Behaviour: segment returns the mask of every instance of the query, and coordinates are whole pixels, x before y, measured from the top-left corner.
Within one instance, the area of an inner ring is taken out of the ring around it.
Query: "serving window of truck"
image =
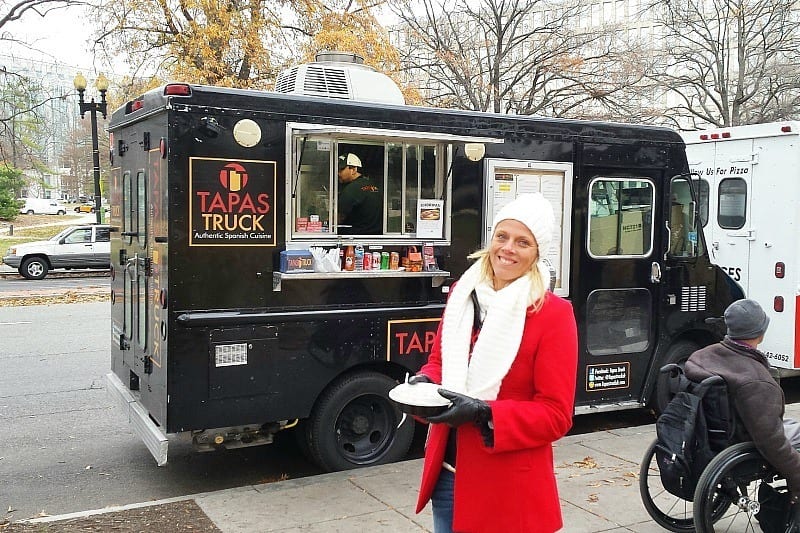
[[[359,237],[362,242],[392,242],[403,243],[421,239],[445,244],[449,239],[449,199],[452,185],[448,179],[452,156],[453,143],[499,143],[501,139],[482,137],[457,136],[418,132],[296,124],[289,123],[287,145],[293,148],[287,160],[293,164],[288,167],[287,205],[291,207],[289,214],[289,238],[294,241],[319,240],[336,236]],[[379,190],[381,212],[379,228],[368,233],[353,231],[352,227],[341,222],[339,197],[343,187],[337,175],[341,163],[345,163],[349,154],[355,154],[362,166],[359,171]]]

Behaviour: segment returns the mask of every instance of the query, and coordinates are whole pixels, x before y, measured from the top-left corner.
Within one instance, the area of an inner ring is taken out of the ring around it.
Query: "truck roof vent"
[[[295,66],[284,71],[278,78],[276,82],[276,92],[280,92],[284,93],[291,92],[294,87],[296,80],[298,68]]]
[[[353,53],[326,51],[316,55],[317,62],[291,67],[283,71],[276,79],[275,92],[379,103],[404,104],[404,99],[399,88],[389,77],[362,63],[364,59]]]

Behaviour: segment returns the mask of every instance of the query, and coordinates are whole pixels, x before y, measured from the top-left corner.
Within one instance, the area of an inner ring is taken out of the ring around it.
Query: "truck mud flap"
[[[116,404],[120,407],[132,426],[134,432],[143,442],[155,459],[159,467],[167,464],[168,452],[168,439],[165,433],[150,419],[147,412],[113,372],[105,374],[106,390]]]

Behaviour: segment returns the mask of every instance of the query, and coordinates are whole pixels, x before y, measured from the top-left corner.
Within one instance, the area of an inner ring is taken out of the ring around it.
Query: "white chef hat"
[[[525,225],[535,237],[539,250],[539,257],[546,257],[552,242],[555,223],[553,208],[549,201],[540,193],[527,193],[519,196],[511,202],[502,207],[494,218],[492,229],[493,234],[498,223],[504,220],[511,219],[518,221]]]

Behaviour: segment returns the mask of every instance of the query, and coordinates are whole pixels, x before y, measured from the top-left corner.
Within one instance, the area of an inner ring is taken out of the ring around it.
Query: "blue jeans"
[[[442,468],[437,482],[434,488],[431,499],[434,529],[434,533],[452,533],[454,489],[454,482],[455,474]]]

